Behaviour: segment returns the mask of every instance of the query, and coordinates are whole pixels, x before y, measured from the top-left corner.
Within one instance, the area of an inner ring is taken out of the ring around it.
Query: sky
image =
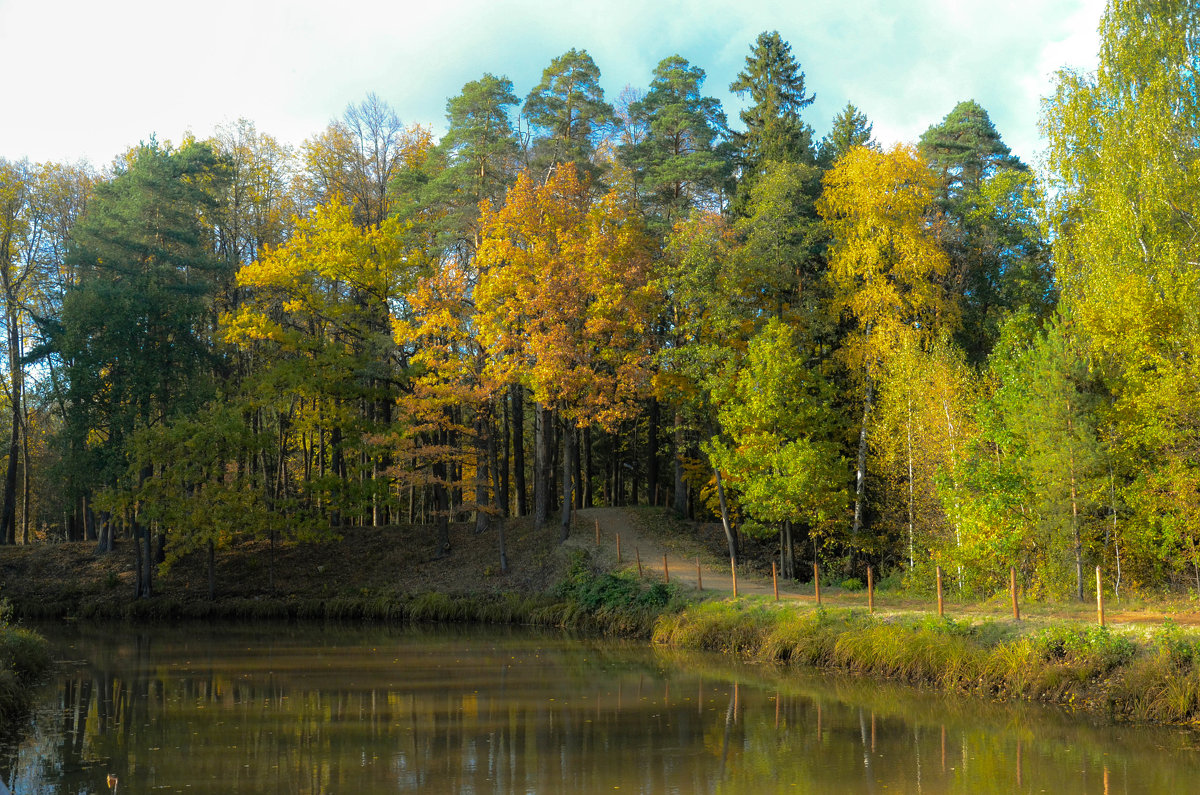
[[[659,60],[677,53],[706,71],[705,93],[721,100],[734,127],[742,102],[728,91],[759,32],[777,30],[790,44],[816,100],[803,116],[820,137],[849,100],[868,115],[880,143],[913,142],[962,100],[974,99],[984,107],[1013,152],[1034,165],[1043,146],[1037,127],[1041,98],[1053,92],[1053,73],[1062,68],[1094,70],[1103,0],[764,0],[606,0],[602,3],[567,0],[394,0],[390,2],[286,0],[0,0],[0,72],[5,78],[0,124],[0,158],[89,163],[101,167],[141,140],[179,141],[188,131],[202,138],[242,117],[284,142],[299,145],[372,92],[391,105],[406,124],[419,123],[444,132],[446,100],[486,72],[508,76],[522,99],[536,84],[553,58],[572,48],[587,49],[601,71],[606,97],[613,101],[626,85],[645,89]]]

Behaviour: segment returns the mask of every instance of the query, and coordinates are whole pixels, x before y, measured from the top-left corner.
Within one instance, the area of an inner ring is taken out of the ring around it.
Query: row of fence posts
[[[1099,626],[1105,626],[1102,570],[1100,566],[1095,567],[1096,584],[1097,618]],[[1012,616],[1014,620],[1020,620],[1020,614],[1015,567],[1010,567],[1009,586]],[[944,617],[945,611],[943,588],[943,572],[940,564],[936,569],[937,612],[939,617]],[[874,574],[872,566],[867,566],[867,595],[869,612],[874,614]],[[820,581],[820,566],[815,561],[812,565],[815,604],[821,605]],[[774,600],[779,602],[778,567],[776,562],[772,561],[772,581]],[[731,573],[733,597],[738,598],[737,569],[735,559],[731,558]],[[696,574],[698,590],[703,591],[701,562],[696,558]],[[662,558],[664,577],[664,581],[669,584],[670,579],[667,555],[664,553]],[[622,564],[621,542],[620,534],[615,534],[617,563]],[[640,552],[635,546],[635,556],[639,577],[643,576],[643,569],[640,557]],[[598,519],[595,523],[595,542],[598,547],[600,543],[600,530]]]

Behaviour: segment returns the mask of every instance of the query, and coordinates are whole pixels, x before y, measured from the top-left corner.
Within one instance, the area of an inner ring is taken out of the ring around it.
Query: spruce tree
[[[801,120],[801,112],[814,102],[815,95],[806,95],[805,76],[788,43],[782,40],[777,31],[760,33],[743,68],[729,88],[740,97],[749,96],[751,104],[739,114],[747,130],[734,134],[740,175],[735,211],[742,206],[770,161],[813,163],[812,129]]]

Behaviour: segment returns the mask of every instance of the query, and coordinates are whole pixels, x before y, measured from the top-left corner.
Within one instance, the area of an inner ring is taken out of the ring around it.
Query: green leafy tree
[[[130,443],[131,476],[139,482],[131,496],[141,508],[141,518],[160,527],[169,541],[161,568],[164,572],[197,551],[204,551],[210,600],[215,598],[215,552],[239,540],[269,538],[273,545],[278,538],[310,540],[329,537],[328,524],[322,534],[317,516],[296,511],[278,501],[264,500],[266,470],[245,465],[246,461],[257,461],[276,452],[272,429],[254,430],[245,420],[246,405],[232,400],[221,405],[210,405],[167,422],[137,430]],[[274,588],[273,556],[269,576],[269,587]]]
[[[1166,565],[1157,572],[1147,564],[1145,574],[1160,576],[1189,568],[1192,542],[1178,529],[1189,525],[1197,498],[1192,484],[1198,482],[1195,451],[1200,445],[1199,369],[1194,352],[1200,345],[1196,308],[1200,301],[1200,239],[1194,230],[1200,213],[1200,170],[1197,166],[1200,115],[1196,78],[1200,56],[1200,6],[1191,0],[1160,2],[1112,0],[1101,23],[1099,65],[1094,74],[1059,73],[1055,94],[1047,102],[1043,125],[1048,138],[1053,248],[1057,281],[1080,343],[1112,399],[1100,429],[1118,463],[1118,488],[1123,482],[1130,513],[1123,518],[1135,544]]]
[[[984,180],[998,170],[1009,169],[1025,170],[1025,167],[1002,140],[985,109],[973,100],[960,102],[939,124],[932,126],[923,133],[918,144],[919,153],[941,177],[945,198],[953,200],[979,190]]]
[[[422,204],[444,209],[436,224],[449,250],[463,245],[468,257],[479,244],[478,218],[481,201],[500,202],[518,172],[520,147],[509,112],[519,103],[509,79],[486,74],[479,79],[465,84],[460,94],[448,100],[446,108],[447,131],[438,146],[437,156],[430,160],[441,168],[433,177],[431,189],[421,195]]]
[[[666,328],[656,352],[655,395],[674,410],[672,439],[675,509],[680,516],[686,515],[688,506],[687,472],[704,473],[700,486],[706,485],[712,475],[712,468],[698,464],[694,440],[711,438],[716,422],[710,398],[709,374],[721,370],[730,359],[741,354],[733,348],[742,337],[740,310],[728,297],[738,290],[730,260],[735,242],[733,230],[727,220],[715,212],[694,211],[675,225],[667,245],[657,285],[665,300],[659,320]],[[736,541],[727,522],[731,558],[736,558]]]
[[[792,532],[793,524],[801,526],[813,540],[827,537],[843,522],[847,504],[848,464],[841,455],[841,426],[833,405],[833,387],[820,375],[819,362],[807,361],[796,330],[774,318],[750,342],[744,365],[730,365],[720,374],[713,394],[723,434],[706,445],[714,466],[726,474],[728,483],[737,491],[744,510],[756,521],[780,527],[782,575],[790,578],[796,575]]]
[[[993,402],[1021,453],[1021,464],[1030,487],[1039,536],[1041,579],[1050,589],[1062,591],[1066,581],[1077,598],[1084,599],[1084,559],[1090,548],[1089,517],[1096,514],[1100,483],[1107,485],[1108,466],[1096,427],[1096,413],[1100,402],[1086,356],[1069,323],[1058,319],[1027,342],[1006,350],[994,366],[1000,381]]]
[[[286,417],[280,428],[283,449],[306,437],[305,448],[314,450],[296,470],[305,472],[303,487],[339,524],[343,516],[370,515],[373,524],[383,523],[390,492],[386,471],[390,465],[384,436],[390,429],[392,416],[375,408],[394,404],[394,384],[404,377],[403,363],[392,336],[393,309],[399,307],[428,263],[422,239],[407,236],[407,223],[392,217],[376,228],[359,228],[354,207],[348,204],[322,205],[300,223],[291,239],[238,271],[237,282],[247,295],[237,312],[223,318],[224,339],[257,356],[260,365],[247,386],[254,402]],[[275,477],[286,483],[282,462]]]
[[[746,323],[759,326],[770,316],[801,322],[814,333],[828,331],[821,316],[828,316],[828,283],[825,278],[825,251],[828,241],[828,230],[817,212],[815,197],[820,193],[821,171],[813,165],[781,161],[771,162],[755,185],[741,217],[734,224],[739,244],[730,259],[729,283],[737,287],[727,298],[741,312]]]

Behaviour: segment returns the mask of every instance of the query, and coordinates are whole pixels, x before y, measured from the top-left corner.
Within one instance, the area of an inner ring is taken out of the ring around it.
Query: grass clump
[[[45,674],[51,663],[48,644],[44,638],[29,630],[15,626],[11,622],[12,610],[7,600],[0,600],[0,723],[10,726],[15,724],[19,716],[29,708],[31,690],[30,685]]]
[[[661,617],[654,629],[652,639],[657,643],[688,648],[758,656],[766,642],[773,619],[772,614],[760,605],[715,601],[700,603]]]

